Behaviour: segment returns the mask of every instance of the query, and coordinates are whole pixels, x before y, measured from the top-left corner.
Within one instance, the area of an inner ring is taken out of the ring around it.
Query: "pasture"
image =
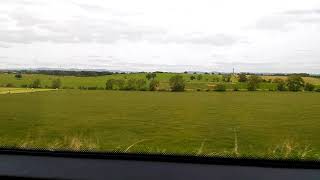
[[[271,156],[278,158],[320,159],[320,118],[320,93],[310,92],[187,92],[180,93],[164,92],[95,91],[68,90],[53,91],[18,94],[0,94],[0,145],[10,147],[79,150],[138,152],[184,154],[219,156],[251,156],[262,158]]]

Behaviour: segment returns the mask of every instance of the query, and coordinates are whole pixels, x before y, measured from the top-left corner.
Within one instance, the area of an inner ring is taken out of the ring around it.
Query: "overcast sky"
[[[198,0],[53,0],[0,0],[0,69],[11,68],[71,68],[121,70],[138,71],[218,71],[231,72],[233,67],[238,72],[297,72],[320,73],[320,0],[314,0]]]

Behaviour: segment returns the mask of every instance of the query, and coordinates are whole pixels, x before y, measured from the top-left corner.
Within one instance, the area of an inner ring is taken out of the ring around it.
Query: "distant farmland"
[[[101,76],[89,77],[62,76],[47,75],[37,74],[23,74],[23,79],[18,79],[14,77],[14,74],[0,74],[0,86],[6,86],[8,83],[14,85],[15,87],[19,87],[31,84],[34,80],[39,79],[44,89],[45,88],[51,86],[52,80],[57,78],[61,79],[62,83],[62,88],[71,89],[77,89],[81,86],[90,87],[96,87],[100,89],[104,89],[107,79],[128,79],[133,78],[146,79],[146,73],[135,73],[133,74],[117,74]],[[193,76],[197,78],[200,74],[185,74],[181,74],[186,81],[186,90],[205,90],[218,83],[224,83],[228,89],[232,89],[236,86],[242,89],[247,89],[246,83],[239,82],[235,76],[232,76],[230,82],[223,82],[222,79],[223,75],[202,74],[200,80],[197,79],[191,80],[190,77]],[[173,73],[157,73],[156,79],[160,81],[160,89],[169,89],[169,78],[176,74]],[[304,81],[311,83],[320,88],[320,78],[308,77],[303,77]],[[276,84],[267,82],[260,83],[260,89],[267,90],[276,88]],[[271,79],[272,80],[276,78],[281,78],[285,79],[285,76],[263,76],[263,79],[267,80]]]
[[[320,143],[319,139],[320,115],[320,93],[312,92],[227,92],[223,93],[213,92],[185,92],[181,93],[163,92],[93,91],[66,90],[18,94],[0,94],[0,126],[0,144],[4,146],[26,148],[67,149],[72,150],[111,151],[119,150],[129,152],[170,153],[221,156],[227,155],[236,156],[243,156],[266,157],[270,155],[277,158],[303,158],[320,159]],[[91,82],[72,77],[63,79],[63,83],[77,86],[79,82],[87,83]],[[103,85],[106,77],[98,77],[91,83]],[[23,80],[15,80],[21,84],[33,77],[25,76]],[[44,82],[50,77],[38,75]],[[2,82],[6,79],[1,74]]]

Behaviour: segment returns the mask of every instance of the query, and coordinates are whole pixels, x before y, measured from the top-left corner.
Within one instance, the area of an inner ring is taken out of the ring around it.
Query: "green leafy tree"
[[[21,73],[17,73],[16,75],[15,73],[15,78],[20,79],[22,78],[22,74]]]
[[[41,83],[40,79],[37,79],[33,81],[30,86],[32,88],[41,88]]]
[[[291,91],[300,91],[304,86],[304,81],[301,76],[296,75],[292,75],[288,77],[287,82],[288,89]]]
[[[52,86],[50,86],[54,89],[58,89],[61,88],[62,84],[61,80],[59,79],[54,79],[52,82]]]
[[[126,85],[125,89],[128,90],[136,90],[136,79],[129,79],[126,84]]]
[[[113,87],[115,83],[115,80],[113,79],[108,79],[106,83],[106,90],[111,90],[115,87]]]
[[[240,75],[239,73],[239,82],[247,82],[248,78],[247,80],[247,77],[245,73],[241,73]]]
[[[262,80],[260,76],[254,75],[250,75],[247,81],[248,81],[248,90],[251,91],[256,91],[259,86],[259,84]]]
[[[136,82],[136,89],[134,90],[138,90],[143,91],[147,90],[147,84],[146,80],[142,79],[137,79]]]
[[[157,75],[156,73],[148,73],[146,76],[146,77],[148,80],[153,79],[155,79]]]
[[[203,77],[200,73],[197,77],[197,80],[201,80]]]
[[[280,91],[286,91],[286,84],[284,80],[280,78],[277,78],[273,80],[274,81],[272,82],[277,84],[277,90]]]
[[[219,82],[220,79],[219,76],[215,75],[213,75],[212,80],[212,82]]]
[[[175,75],[173,76],[169,79],[169,83],[172,91],[184,91],[185,87],[185,82],[183,78],[183,76],[179,75]]]
[[[222,80],[225,82],[231,82],[231,75],[229,74],[227,75],[223,75]]]
[[[158,90],[159,86],[160,86],[160,82],[157,80],[153,79],[153,81],[152,79],[149,85],[149,89],[150,91],[154,91]]]
[[[196,77],[192,75],[191,77],[190,75],[190,80],[192,80],[196,79]]]
[[[115,85],[114,86],[115,89],[118,90],[125,90],[126,86],[125,83],[126,83],[124,79],[116,79],[114,82]]]
[[[306,91],[314,91],[315,87],[316,86],[310,83],[306,83],[304,89]]]

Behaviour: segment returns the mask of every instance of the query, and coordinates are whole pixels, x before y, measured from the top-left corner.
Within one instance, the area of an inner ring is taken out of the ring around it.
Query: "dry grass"
[[[40,92],[47,91],[51,91],[56,89],[37,89],[21,88],[0,88],[0,94],[12,94],[27,93]]]
[[[299,159],[306,159],[310,154],[312,151],[311,147],[310,149],[310,144],[306,145],[301,145],[297,143],[293,140],[285,140],[282,144],[275,146],[273,149],[269,150],[269,151],[268,155],[272,157],[282,158],[286,159],[290,158]]]
[[[234,129],[234,148],[233,153],[238,157],[239,156],[238,147],[238,142],[237,131],[238,130]]]
[[[91,138],[82,138],[79,136],[70,136],[65,138],[63,144],[65,144],[67,149],[75,151],[84,150],[88,150],[90,151],[99,149],[98,148],[98,141]]]
[[[82,150],[91,151],[98,150],[98,141],[92,138],[89,138],[77,136],[67,136],[62,139],[56,139],[50,142],[46,142],[46,145],[42,146],[43,140],[40,138],[32,138],[32,136],[27,136],[24,140],[20,141],[20,142],[17,146],[17,148],[28,149],[33,148],[37,148],[41,147],[41,149],[45,149],[50,151],[59,150],[63,150],[82,151]]]
[[[320,154],[316,158],[315,156],[310,144],[304,145],[299,144],[295,141],[291,139],[288,139],[277,145],[268,149],[267,151],[259,153],[262,155],[257,158],[278,159],[292,159],[303,160],[305,159],[320,160]],[[93,139],[83,138],[79,136],[70,136],[63,139],[57,139],[48,144],[48,145],[45,149],[52,151],[57,150],[65,150],[80,151],[84,150],[89,151],[94,151],[99,149],[99,145],[98,141],[94,141]],[[204,150],[206,139],[203,140],[199,148],[195,153],[196,156],[201,156],[224,157],[246,157],[247,155],[243,154],[239,149],[238,142],[237,131],[238,130],[234,129],[234,148],[217,152],[205,153]],[[20,143],[17,148],[27,149],[36,147],[37,140],[32,138],[31,136],[27,136],[27,138]],[[119,147],[115,149],[115,152],[121,152],[128,153],[134,147],[138,144],[143,142],[148,141],[148,139],[144,139],[133,143],[123,150],[123,148]],[[164,154],[168,153],[166,149],[156,148],[147,148],[141,151],[143,153],[160,154]]]
[[[145,141],[147,141],[147,139],[142,139],[144,140],[140,140],[132,144],[125,149],[124,152],[129,152],[130,149],[136,145]]]
[[[201,145],[196,154],[197,155],[201,155],[203,152],[204,146],[206,139],[204,139],[202,143],[201,144]]]

